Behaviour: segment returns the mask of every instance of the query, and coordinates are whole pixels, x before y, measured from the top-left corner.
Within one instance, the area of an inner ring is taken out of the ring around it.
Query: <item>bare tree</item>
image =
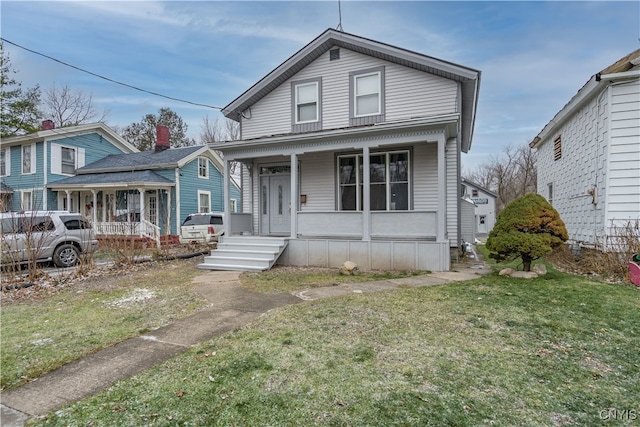
[[[81,90],[75,90],[66,85],[58,87],[54,84],[52,87],[45,91],[44,103],[45,107],[45,117],[53,121],[57,127],[73,126],[94,121],[104,121],[107,115],[107,111],[97,112],[93,104],[92,95],[86,93]]]
[[[238,123],[229,119],[225,119],[222,126],[218,117],[212,121],[206,115],[203,119],[201,126],[202,131],[200,137],[202,144],[206,144],[218,142],[233,141],[240,139],[240,128]],[[230,175],[236,175],[239,170],[237,162],[230,162]],[[218,154],[223,157],[222,153],[218,151]]]
[[[510,202],[521,196],[537,192],[537,161],[536,154],[527,144],[514,149],[511,145],[507,147],[498,155],[494,155],[486,162],[477,167],[474,171],[466,174],[465,178],[482,186],[496,193],[498,197],[496,209],[500,211]]]

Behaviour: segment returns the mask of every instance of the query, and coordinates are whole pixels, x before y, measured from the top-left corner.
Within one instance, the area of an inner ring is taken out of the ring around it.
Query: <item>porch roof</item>
[[[14,191],[11,187],[7,185],[3,182],[0,182],[0,193],[13,193]]]
[[[163,188],[176,185],[172,181],[152,171],[146,170],[142,171],[114,172],[78,175],[57,181],[48,185],[49,188],[54,189],[66,190],[71,189],[83,189],[101,187],[144,187]]]
[[[210,144],[211,149],[222,151],[225,156],[231,159],[249,158],[272,155],[276,152],[285,155],[295,152],[304,152],[333,151],[344,150],[349,148],[356,149],[366,146],[372,148],[383,145],[392,145],[405,144],[428,140],[429,136],[444,133],[444,138],[456,136],[458,121],[461,116],[457,113],[445,115],[360,126],[355,128],[332,129],[302,133],[292,133],[259,138]]]

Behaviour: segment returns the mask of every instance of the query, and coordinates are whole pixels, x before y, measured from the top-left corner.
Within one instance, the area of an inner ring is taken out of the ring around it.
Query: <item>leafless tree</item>
[[[45,111],[45,117],[53,121],[57,127],[73,126],[94,121],[104,121],[107,115],[107,111],[98,112],[93,105],[92,95],[86,93],[79,89],[75,90],[67,85],[59,87],[54,84],[52,87],[45,91],[44,101]]]
[[[212,121],[209,116],[205,116],[202,121],[200,138],[202,144],[206,144],[218,142],[234,141],[240,139],[240,128],[238,123],[227,118],[221,125],[219,117]],[[230,162],[230,175],[236,175],[239,170],[237,162]],[[217,153],[223,158],[222,152]]]
[[[467,179],[495,192],[498,196],[496,210],[500,211],[511,201],[526,194],[537,192],[537,162],[536,153],[526,144],[515,148],[508,146],[500,154],[492,156],[488,161],[478,166],[475,170],[465,174]]]

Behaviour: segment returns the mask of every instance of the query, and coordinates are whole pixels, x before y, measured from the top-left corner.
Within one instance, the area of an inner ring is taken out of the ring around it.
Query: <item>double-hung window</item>
[[[351,125],[355,125],[370,124],[384,121],[385,107],[385,97],[384,82],[385,70],[383,66],[370,69],[350,73],[350,119]]]
[[[10,148],[5,148],[0,150],[0,176],[9,176],[10,174]]]
[[[69,174],[73,175],[76,171],[76,150],[73,148],[61,147],[61,172],[64,174]]]
[[[30,174],[35,173],[35,144],[22,145],[22,174]]]
[[[292,113],[292,128],[293,132],[299,132],[321,130],[322,112],[322,98],[321,100],[322,87],[320,78],[318,78],[291,82]]]
[[[198,193],[198,212],[201,213],[207,213],[211,211],[211,206],[210,202],[211,198],[210,193],[209,191],[205,191],[199,190]]]
[[[409,210],[410,203],[409,162],[409,150],[375,153],[370,154],[369,180],[370,210]],[[361,211],[363,207],[363,155],[338,156],[339,210],[352,210]]]
[[[208,168],[209,164],[208,159],[203,157],[199,157],[198,160],[198,177],[203,178],[208,178],[209,174],[209,172]]]

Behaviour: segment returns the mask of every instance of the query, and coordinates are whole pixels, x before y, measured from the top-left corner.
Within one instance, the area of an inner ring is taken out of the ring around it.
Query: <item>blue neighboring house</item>
[[[22,136],[4,138],[0,148],[1,208],[8,211],[31,210],[68,210],[85,214],[94,224],[99,235],[138,235],[160,241],[160,235],[178,235],[180,225],[186,216],[193,212],[223,211],[223,165],[219,155],[207,146],[195,146],[170,149],[167,128],[158,130],[158,141],[154,150],[141,152],[102,123],[97,123],[57,129],[45,122],[42,131]],[[229,207],[234,213],[241,204],[240,190],[234,181],[230,195]]]

